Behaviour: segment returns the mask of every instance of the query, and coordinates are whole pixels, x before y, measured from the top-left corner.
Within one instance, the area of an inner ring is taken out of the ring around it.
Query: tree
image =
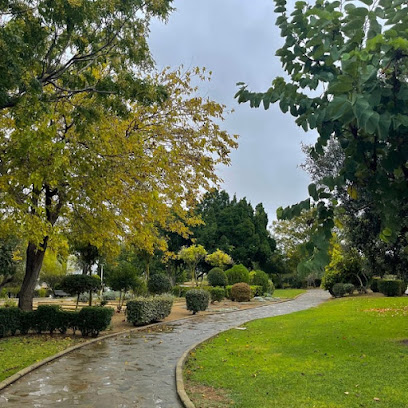
[[[54,290],[57,285],[60,284],[67,273],[67,263],[63,261],[59,260],[56,253],[48,249],[44,257],[44,261],[42,265],[39,277],[41,282],[46,283],[51,290]]]
[[[17,239],[9,237],[0,240],[0,289],[6,285],[12,282],[16,274],[17,270],[17,261],[18,257],[17,244]]]
[[[49,240],[57,241],[61,235],[70,235],[73,241],[90,243],[103,253],[117,252],[122,241],[148,252],[166,247],[166,241],[159,231],[165,230],[188,235],[190,225],[196,225],[198,218],[187,210],[195,201],[201,190],[218,181],[214,168],[221,163],[228,164],[230,149],[236,146],[235,138],[222,130],[216,122],[223,119],[225,108],[213,101],[197,96],[197,88],[189,84],[194,74],[203,80],[207,79],[205,70],[196,69],[194,73],[177,71],[152,74],[151,80],[166,87],[169,97],[163,103],[150,105],[130,104],[132,111],[126,118],[120,118],[114,112],[101,114],[98,94],[88,98],[78,94],[70,100],[63,99],[53,105],[35,126],[17,123],[15,119],[7,118],[0,127],[9,129],[8,135],[0,134],[0,151],[6,152],[0,163],[0,185],[2,189],[0,196],[2,224],[6,230],[12,230],[27,241],[26,273],[20,294],[19,304],[22,309],[30,309],[32,305],[32,294]],[[77,104],[94,110],[94,116],[79,115],[74,108]]]
[[[328,262],[327,251],[337,202],[331,193],[337,188],[345,188],[352,200],[358,197],[362,190],[367,194],[376,211],[381,217],[380,238],[385,241],[394,241],[408,232],[406,223],[401,223],[400,205],[408,199],[408,145],[406,141],[408,109],[408,85],[407,80],[408,34],[405,29],[408,20],[407,5],[397,1],[383,0],[375,3],[371,0],[350,3],[319,1],[312,5],[302,1],[296,2],[294,10],[289,14],[284,0],[275,0],[278,25],[285,40],[283,47],[277,51],[289,79],[276,78],[268,90],[262,93],[250,92],[243,83],[236,96],[239,102],[250,102],[251,107],[259,107],[261,102],[266,110],[272,103],[278,102],[282,111],[291,113],[296,119],[296,123],[305,130],[316,129],[319,136],[316,144],[311,151],[312,160],[319,160],[329,139],[334,138],[342,150],[345,158],[337,175],[322,178],[319,182],[320,187],[313,183],[309,186],[309,194],[317,204],[317,219],[320,227],[313,236],[309,253],[313,255],[314,264],[321,266]],[[286,209],[278,209],[278,218],[289,218],[310,207],[310,199]]]
[[[81,293],[97,291],[100,287],[100,278],[94,275],[90,276],[91,275],[85,275],[68,275],[62,280],[61,284],[61,288],[68,293],[72,295],[77,295],[76,308],[78,308],[79,297]]]
[[[233,262],[232,258],[227,254],[221,250],[217,249],[216,251],[210,254],[205,257],[206,262],[210,264],[211,266],[216,267],[223,269],[228,265],[232,264]]]
[[[207,252],[202,245],[192,245],[189,247],[184,247],[179,251],[178,257],[185,262],[189,269],[192,277],[197,287],[198,286],[197,265],[202,260],[206,258]]]
[[[118,310],[121,310],[122,308],[126,293],[131,289],[135,288],[141,284],[141,280],[138,276],[138,272],[131,263],[122,260],[117,266],[113,268],[107,276],[106,281],[108,286],[114,290],[120,292]],[[123,291],[123,297],[121,296]]]
[[[230,198],[227,192],[214,190],[205,195],[203,199],[196,207],[196,214],[202,218],[204,225],[200,225],[194,229],[194,236],[197,243],[203,245],[208,251],[213,252],[219,249],[230,255],[235,262],[243,264],[247,267],[257,267],[267,270],[276,244],[267,229],[268,219],[262,204],[258,204],[255,209],[245,198],[238,201],[236,197]]]
[[[12,114],[28,119],[47,107],[41,105],[80,94],[89,95],[95,94],[104,99],[111,108],[123,113],[127,111],[126,100],[149,102],[152,98],[152,87],[148,80],[137,75],[138,69],[141,65],[147,66],[152,63],[146,39],[150,20],[154,18],[166,19],[171,9],[171,0],[134,0],[113,2],[109,0],[53,1],[5,0],[0,3],[1,22],[0,43],[0,111],[12,108]]]

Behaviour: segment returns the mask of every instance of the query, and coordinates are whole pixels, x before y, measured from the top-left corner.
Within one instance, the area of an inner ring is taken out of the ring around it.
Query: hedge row
[[[379,292],[383,293],[386,296],[402,296],[405,292],[407,288],[407,283],[401,280],[383,279],[378,279],[377,282]]]
[[[40,305],[36,311],[22,311],[16,307],[4,308],[0,308],[0,338],[9,335],[14,335],[18,332],[21,334],[26,334],[30,331],[34,331],[39,334],[46,332],[53,333],[57,331],[64,334],[69,328],[75,332],[79,330],[83,336],[91,335],[95,337],[109,326],[114,311],[112,308],[96,307],[85,307],[78,312],[64,311],[57,305]]]
[[[164,295],[162,296],[157,296],[150,298],[141,298],[127,302],[126,309],[126,313],[127,321],[132,323],[135,326],[147,324],[162,320],[170,314],[173,303],[173,297]]]
[[[232,301],[231,295],[231,291],[232,285],[227,285],[225,288],[221,287],[203,286],[199,288],[184,287],[178,286],[173,287],[173,291],[172,292],[174,296],[181,297],[186,297],[186,295],[189,291],[199,289],[205,290],[210,293],[211,301],[220,301],[225,298],[231,299]],[[250,285],[251,291],[251,299],[255,296],[262,296],[264,293],[264,288],[259,285]],[[270,287],[271,293],[275,292],[274,291],[273,283]]]

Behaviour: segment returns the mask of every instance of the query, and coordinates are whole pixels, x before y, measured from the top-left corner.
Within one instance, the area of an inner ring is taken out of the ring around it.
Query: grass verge
[[[245,325],[246,330],[230,330],[209,341],[192,353],[185,367],[186,389],[197,408],[229,407],[244,408],[278,407],[283,408],[353,408],[370,407],[407,408],[408,390],[406,386],[408,379],[408,298],[386,298],[352,297],[328,302],[316,308],[288,315],[255,321]],[[223,395],[223,401],[211,401],[211,394]],[[210,390],[208,396],[205,390]]]
[[[65,336],[34,335],[11,337],[0,339],[0,382],[24,368],[32,364],[42,360],[80,342],[85,341],[81,338],[73,338]]]
[[[304,289],[276,289],[273,294],[273,297],[284,299],[282,298],[291,299],[292,299],[301,294],[306,292],[306,290]]]

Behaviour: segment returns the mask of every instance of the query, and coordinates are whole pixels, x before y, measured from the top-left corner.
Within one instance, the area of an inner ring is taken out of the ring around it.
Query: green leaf
[[[313,183],[309,185],[308,188],[309,195],[316,201],[318,200],[318,196],[316,187],[317,186]]]

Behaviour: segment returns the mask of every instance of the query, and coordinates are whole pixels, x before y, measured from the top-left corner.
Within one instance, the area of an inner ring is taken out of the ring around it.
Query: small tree
[[[66,263],[61,263],[58,258],[55,252],[49,251],[45,255],[43,264],[40,273],[40,282],[46,283],[51,290],[54,290],[57,285],[60,284],[66,275],[67,267]]]
[[[180,251],[178,255],[179,259],[183,260],[186,264],[191,273],[191,275],[197,287],[198,285],[197,273],[196,269],[199,262],[204,259],[207,254],[207,252],[202,245],[193,245],[189,247],[183,247]]]
[[[232,258],[226,253],[218,249],[216,251],[211,254],[207,255],[205,259],[207,263],[214,267],[218,267],[224,270],[227,265],[231,265],[233,262]]]
[[[97,290],[100,286],[101,282],[99,277],[94,275],[91,276],[87,275],[68,275],[62,280],[61,285],[62,289],[68,293],[72,295],[77,295],[76,309],[77,311],[79,299],[80,294],[86,292],[92,292]],[[91,297],[90,302],[91,304]]]

